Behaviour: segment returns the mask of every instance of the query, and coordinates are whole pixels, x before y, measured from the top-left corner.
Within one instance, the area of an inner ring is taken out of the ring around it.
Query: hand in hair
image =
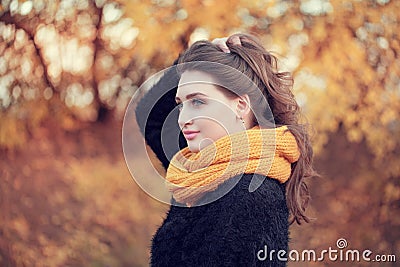
[[[211,42],[214,44],[224,52],[226,53],[230,53],[230,50],[227,45],[228,37],[225,37],[221,38],[216,38]],[[232,44],[237,45],[241,45],[241,40],[240,42],[239,36],[232,36],[228,38],[230,39],[229,40]]]

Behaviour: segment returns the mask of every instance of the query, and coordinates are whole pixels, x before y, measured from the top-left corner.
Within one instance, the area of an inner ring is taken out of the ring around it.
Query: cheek
[[[209,107],[204,113],[205,117],[208,117],[215,124],[219,124],[221,128],[222,127],[229,128],[232,123],[236,117],[236,115],[230,107],[225,104],[217,103],[219,104],[214,104]]]
[[[214,141],[226,135],[227,135],[226,125],[223,121],[216,119],[202,119],[201,125],[202,131],[202,138],[208,138]]]

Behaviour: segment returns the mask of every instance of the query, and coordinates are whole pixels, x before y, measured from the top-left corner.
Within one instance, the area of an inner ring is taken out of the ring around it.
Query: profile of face
[[[231,95],[223,91],[228,89],[223,89],[217,85],[216,80],[209,74],[204,72],[193,70],[187,70],[181,76],[176,95],[176,101],[180,110],[178,123],[187,141],[190,151],[197,152],[225,135],[245,130],[246,127],[240,118],[249,113],[249,102],[246,96],[242,97]]]

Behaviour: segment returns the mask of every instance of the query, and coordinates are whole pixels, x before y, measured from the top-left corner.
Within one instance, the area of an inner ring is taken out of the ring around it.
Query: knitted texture
[[[174,199],[178,202],[184,203],[188,206],[193,206],[205,193],[216,190],[220,184],[232,177],[241,174],[248,174],[255,173],[270,177],[275,179],[282,183],[286,182],[289,178],[291,173],[291,164],[297,161],[300,155],[295,137],[291,133],[286,126],[270,129],[261,129],[257,126],[251,129],[222,137],[212,144],[206,147],[197,153],[192,153],[189,148],[185,148],[177,153],[172,159],[167,171],[166,180],[166,184],[168,188],[173,194]]]
[[[281,184],[277,180],[256,174],[246,174],[239,177],[233,177],[220,186],[217,190],[206,194],[200,201],[219,190],[232,180],[237,180],[236,184],[229,192],[218,199],[205,205],[188,208],[175,205],[171,206],[162,224],[153,237],[151,245],[151,259],[150,266],[155,267],[197,266],[201,267],[220,266],[238,267],[249,266],[280,267],[287,266],[287,261],[280,261],[277,257],[277,251],[284,250],[288,256],[288,219],[289,213],[286,205],[285,190],[285,183]],[[264,245],[268,247],[268,254],[274,249],[273,257],[264,261],[258,260],[257,254],[260,249],[264,249]],[[261,185],[257,190],[252,192],[248,191],[251,179],[264,179]]]

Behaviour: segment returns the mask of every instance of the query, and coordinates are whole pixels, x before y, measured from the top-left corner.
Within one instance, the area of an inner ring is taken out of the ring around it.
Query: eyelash
[[[190,103],[195,107],[197,107],[203,104],[205,104],[205,102],[199,99],[194,98],[190,100]],[[183,107],[183,103],[181,102],[182,103],[178,103],[177,106],[179,111],[181,111]]]

